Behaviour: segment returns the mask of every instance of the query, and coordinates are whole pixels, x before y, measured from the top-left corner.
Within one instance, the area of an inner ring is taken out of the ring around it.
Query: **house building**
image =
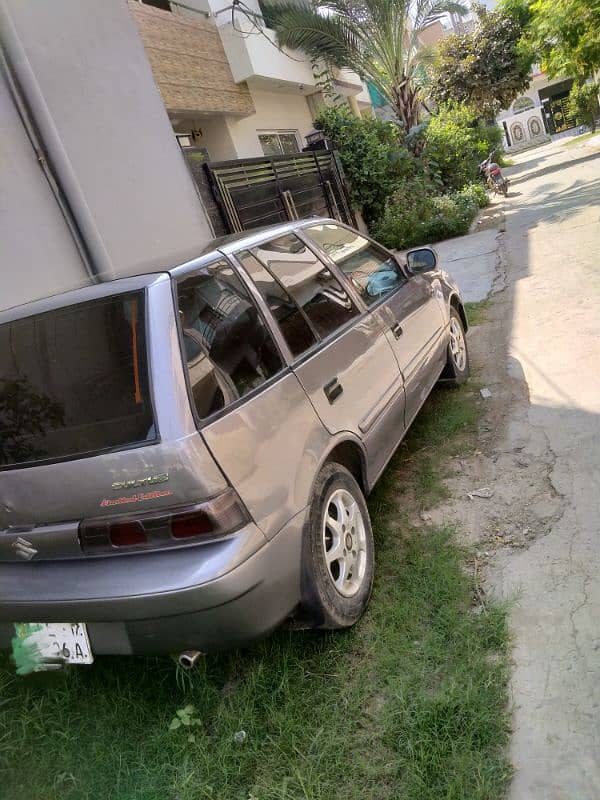
[[[506,149],[515,151],[541,143],[559,135],[567,134],[576,127],[576,121],[569,113],[567,100],[574,79],[561,77],[549,79],[538,65],[533,65],[531,83],[524,94],[514,100],[510,108],[500,113],[497,118],[498,125],[503,129]]]
[[[324,99],[315,71],[305,55],[277,47],[275,32],[265,27],[258,0],[247,0],[234,6],[226,0],[188,0],[184,3],[165,0],[129,0],[129,8],[137,27],[173,128],[181,144],[203,149],[208,160],[223,160],[300,152],[306,145],[305,137],[312,129],[315,116]],[[347,69],[335,74],[335,89],[356,114],[371,107],[369,95],[358,76]]]

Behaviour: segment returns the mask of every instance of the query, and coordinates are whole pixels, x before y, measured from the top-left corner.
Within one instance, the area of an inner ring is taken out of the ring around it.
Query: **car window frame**
[[[190,410],[196,426],[199,431],[230,413],[237,410],[290,373],[291,369],[287,358],[280,345],[279,337],[275,336],[263,303],[257,303],[257,297],[262,300],[256,288],[252,291],[236,262],[228,255],[216,251],[215,257],[203,263],[198,268],[185,273],[171,276],[171,288],[173,300],[173,310],[177,331],[180,355]],[[189,371],[185,354],[185,347],[183,329],[179,312],[178,297],[178,284],[205,273],[209,267],[218,262],[224,262],[229,265],[248,293],[269,333],[273,339],[282,363],[281,369],[261,384],[231,403],[205,417],[201,417],[198,412],[194,400]]]
[[[306,352],[312,351],[322,340],[310,319],[296,301],[289,291],[275,275],[254,255],[249,247],[245,247],[236,251],[231,257],[235,262],[240,272],[251,286],[253,291],[260,300],[263,305],[276,332],[282,346],[285,350],[287,358],[287,363],[291,364],[296,362],[298,358],[302,358]],[[266,300],[261,293],[239,257],[243,252],[248,252],[260,263],[262,267],[279,287],[289,296],[308,326],[315,340],[314,344],[297,357],[293,354],[277,321]],[[261,244],[271,241],[266,238]]]
[[[358,299],[362,308],[366,311],[373,311],[388,301],[395,295],[408,285],[412,276],[407,271],[393,252],[379,243],[374,238],[339,221],[338,220],[307,220],[303,226],[296,231],[305,242],[313,251],[318,253],[322,260],[335,270],[335,274],[342,277],[345,286],[350,288],[354,297]],[[338,266],[324,249],[311,239],[306,231],[308,228],[326,224],[333,225],[358,234],[377,248],[386,253],[391,257],[405,278],[405,282],[371,304],[367,304],[342,269]]]
[[[288,363],[292,369],[312,357],[315,353],[324,348],[341,336],[365,316],[365,304],[356,300],[361,298],[335,264],[328,259],[324,258],[318,247],[301,234],[301,227],[291,229],[284,234],[267,236],[259,242],[249,246],[238,247],[231,255],[246,279],[250,283],[260,299],[272,323],[288,356]],[[321,337],[306,314],[280,280],[261,262],[263,267],[280,287],[289,295],[307,322],[316,339],[315,343],[301,354],[297,356],[293,355],[279,327],[278,323],[258,289],[238,258],[237,254],[248,250],[252,255],[252,249],[288,234],[296,235],[322,265],[330,271],[346,292],[358,313],[351,319],[333,331],[325,337]]]

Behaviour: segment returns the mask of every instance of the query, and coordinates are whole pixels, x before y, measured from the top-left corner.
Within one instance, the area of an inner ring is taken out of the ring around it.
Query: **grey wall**
[[[64,167],[73,180],[70,190],[80,203],[98,253],[102,279],[156,270],[194,257],[213,235],[163,106],[142,45],[124,0],[57,0],[38,2],[0,0],[0,43],[17,77],[24,76],[26,94],[43,98],[29,105],[39,128],[52,127]],[[65,227],[4,85],[0,86],[0,241],[3,245],[0,272],[0,309],[62,290],[89,280],[81,258],[68,238]]]
[[[38,297],[46,296],[87,282],[85,269],[57,204],[36,158],[4,82],[0,78],[0,308],[10,307]]]

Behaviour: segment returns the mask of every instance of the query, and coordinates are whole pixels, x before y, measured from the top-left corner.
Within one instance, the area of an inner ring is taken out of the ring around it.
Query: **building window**
[[[300,149],[298,142],[299,139],[297,131],[272,131],[259,133],[258,136],[264,155],[269,156],[285,155],[299,153]]]
[[[150,5],[165,11],[172,11],[169,0],[140,0],[138,1],[144,3],[142,4]]]

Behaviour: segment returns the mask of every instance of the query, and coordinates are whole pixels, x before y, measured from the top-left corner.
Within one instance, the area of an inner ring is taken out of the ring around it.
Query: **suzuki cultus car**
[[[105,282],[0,313],[0,646],[9,647],[14,636],[36,633],[43,659],[90,664],[95,654],[181,653],[182,664],[192,664],[198,652],[240,645],[268,633],[289,617],[306,626],[333,629],[353,625],[368,605],[373,578],[374,544],[365,499],[439,378],[458,385],[468,377],[467,321],[458,289],[429,247],[411,251],[403,261],[362,234],[333,220],[311,219],[226,237],[197,259],[164,272]]]

